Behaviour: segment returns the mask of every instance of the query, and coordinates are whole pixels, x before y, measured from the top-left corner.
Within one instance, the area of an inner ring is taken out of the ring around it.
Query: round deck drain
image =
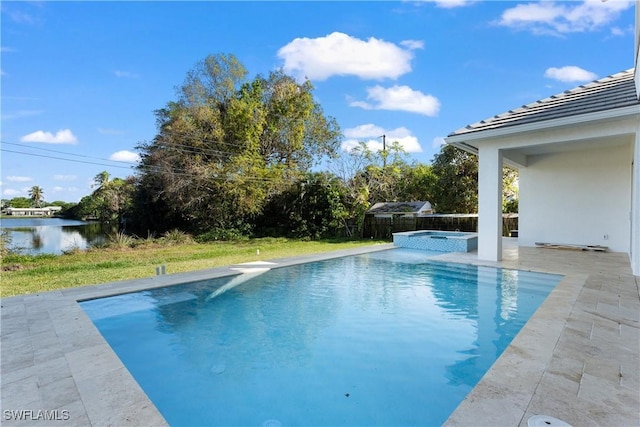
[[[529,418],[527,422],[528,427],[572,427],[571,425],[563,421],[553,417],[545,415],[536,415]]]

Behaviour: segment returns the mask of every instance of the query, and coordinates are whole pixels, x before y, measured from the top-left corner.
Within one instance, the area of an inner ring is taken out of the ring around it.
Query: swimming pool
[[[82,302],[82,307],[170,425],[440,425],[471,390],[553,288],[562,276],[429,261],[429,252],[402,249],[392,250],[250,273],[249,280],[237,280],[244,275],[192,283]],[[237,286],[228,286],[234,279]]]

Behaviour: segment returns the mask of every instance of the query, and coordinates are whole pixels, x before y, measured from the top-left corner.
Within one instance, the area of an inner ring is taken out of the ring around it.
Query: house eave
[[[590,113],[559,118],[520,125],[506,126],[494,129],[484,129],[457,134],[453,134],[445,138],[445,142],[460,148],[466,151],[477,153],[477,146],[471,142],[503,137],[512,135],[538,131],[547,129],[564,127],[600,121],[606,121],[614,119],[621,120],[640,115],[640,104],[635,104],[630,106]]]

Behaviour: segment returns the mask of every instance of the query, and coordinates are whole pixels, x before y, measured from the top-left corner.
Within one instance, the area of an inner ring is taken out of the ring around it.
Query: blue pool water
[[[403,249],[378,252],[269,270],[221,293],[215,291],[238,277],[216,279],[81,302],[82,306],[129,371],[172,426],[251,425],[257,426],[314,425],[441,425],[484,374],[559,281],[561,276],[429,261],[427,252]]]

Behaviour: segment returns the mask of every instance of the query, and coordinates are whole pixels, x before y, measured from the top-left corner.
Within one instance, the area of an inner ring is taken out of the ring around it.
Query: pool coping
[[[518,248],[515,255],[500,263],[481,263],[472,252],[437,255],[435,259],[450,262],[458,262],[563,274],[564,278],[492,367],[447,421],[446,425],[524,425],[531,414],[547,414],[580,425],[611,424],[640,424],[639,415],[629,414],[629,408],[640,407],[640,396],[632,394],[640,382],[632,371],[638,364],[639,345],[630,354],[627,348],[637,342],[640,305],[636,280],[630,273],[629,261],[618,254],[586,254],[582,259],[571,253],[571,262],[556,263],[550,251],[536,248]],[[142,279],[65,289],[38,294],[1,298],[1,367],[2,379],[0,399],[3,425],[133,425],[168,425],[164,419],[80,307],[78,301],[236,274],[235,265],[185,273],[154,276]],[[580,405],[594,401],[593,395],[580,396],[580,388],[586,380],[590,383],[581,388],[601,386],[603,379],[578,355],[570,354],[575,366],[565,366],[569,379],[562,364],[562,341],[569,331],[576,330],[577,337],[568,335],[570,345],[589,330],[592,336],[597,320],[604,332],[620,319],[617,335],[622,340],[608,337],[606,353],[596,360],[605,364],[612,376],[624,374],[624,380],[612,385],[608,378],[606,384],[612,396],[589,412]],[[273,260],[274,268],[315,261],[390,249],[395,246],[389,244]],[[608,291],[592,279],[603,270],[606,281],[616,275],[617,307],[613,296],[601,295],[595,303],[581,301],[581,295]],[[625,356],[616,373],[606,361],[616,352]],[[576,366],[582,366],[575,399],[567,390],[574,385]],[[557,383],[559,387],[550,400],[547,389]],[[563,400],[571,403],[566,411],[561,404]],[[6,411],[22,411],[22,420],[17,419],[17,413]],[[42,416],[54,417],[44,424]],[[615,266],[612,271],[606,266],[612,262]],[[589,324],[589,315],[596,319]],[[605,318],[597,315],[604,310]]]

